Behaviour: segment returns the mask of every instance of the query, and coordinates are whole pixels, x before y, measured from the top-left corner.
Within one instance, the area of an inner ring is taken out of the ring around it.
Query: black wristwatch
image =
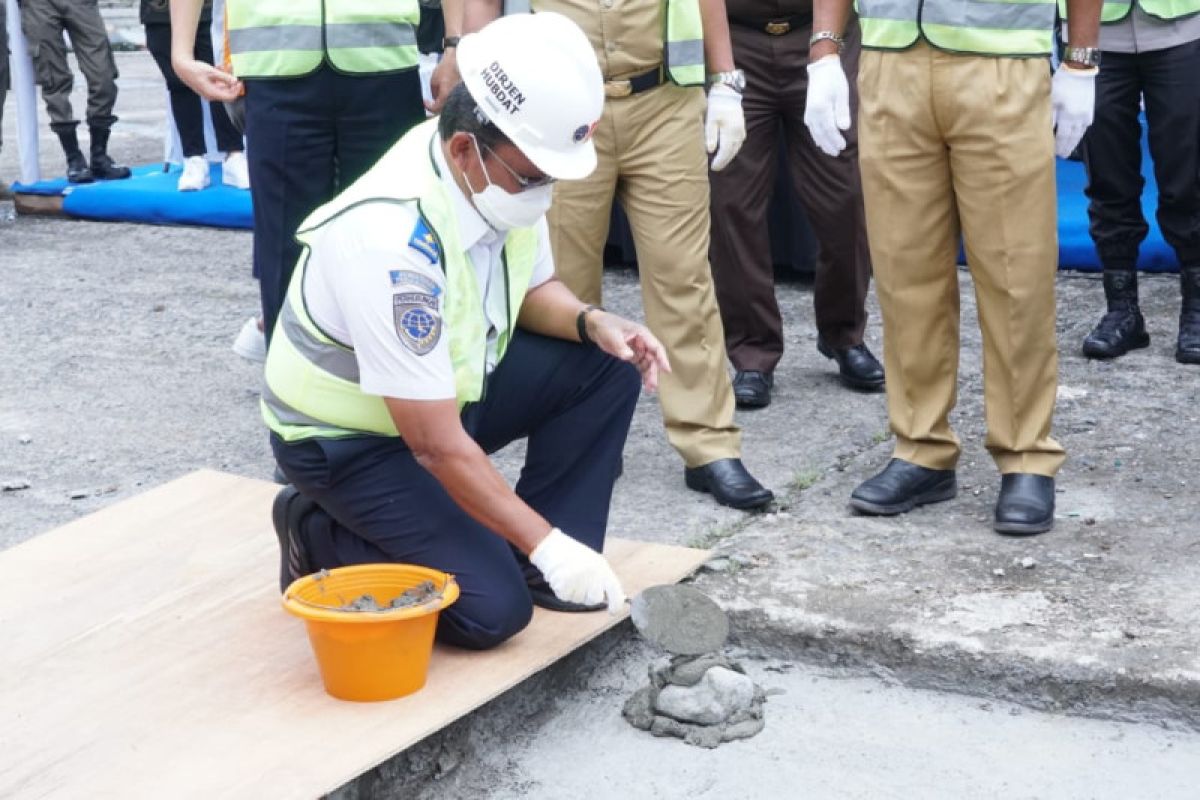
[[[576,318],[576,325],[577,333],[581,343],[588,345],[595,345],[595,343],[589,335],[586,326],[586,317],[590,312],[598,310],[604,311],[603,307],[596,305],[589,304],[579,311]]]
[[[460,42],[461,36],[447,36],[443,38],[442,45],[442,49],[445,50],[451,48],[456,48]]]

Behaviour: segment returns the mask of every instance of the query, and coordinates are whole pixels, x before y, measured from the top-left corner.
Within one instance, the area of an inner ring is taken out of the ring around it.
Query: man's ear
[[[461,131],[453,133],[447,144],[447,158],[462,172],[466,171],[474,159],[474,146],[470,135]]]

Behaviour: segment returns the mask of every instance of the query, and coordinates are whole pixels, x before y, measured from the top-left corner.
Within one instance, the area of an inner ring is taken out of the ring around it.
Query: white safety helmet
[[[593,48],[580,28],[565,16],[551,12],[502,16],[474,34],[463,36],[458,46],[457,63],[467,89],[483,114],[541,171],[557,179],[580,179],[590,174],[598,163],[591,136],[601,115],[604,101],[603,81]]]

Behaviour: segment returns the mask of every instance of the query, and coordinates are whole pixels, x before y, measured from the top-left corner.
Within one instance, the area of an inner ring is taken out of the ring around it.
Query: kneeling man
[[[428,566],[454,574],[462,590],[459,601],[441,614],[437,636],[447,643],[470,648],[493,647],[526,627],[535,603],[560,610],[618,609],[626,598],[602,551],[611,496],[640,384],[655,390],[659,370],[670,370],[663,347],[645,327],[580,302],[555,276],[544,216],[555,180],[584,178],[597,164],[591,134],[603,108],[602,78],[592,50],[575,24],[555,13],[509,16],[460,41],[458,59],[464,82],[451,92],[440,117],[414,128],[356,183],[305,221],[297,235],[304,247],[269,350],[262,408],[278,463],[291,483],[275,500],[274,519],[282,550],[280,586],[318,569],[389,560]],[[514,491],[492,465],[487,454],[527,437],[527,459]]]

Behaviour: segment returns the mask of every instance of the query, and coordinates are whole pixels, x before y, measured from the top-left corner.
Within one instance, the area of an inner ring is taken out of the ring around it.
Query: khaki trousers
[[[1066,456],[1050,433],[1057,383],[1054,292],[1057,261],[1056,190],[1049,92],[1050,74],[1046,60],[952,55],[920,43],[907,51],[863,51],[860,64],[860,161],[871,254],[883,321],[889,419],[896,438],[895,457],[934,469],[953,469],[961,449],[947,418],[956,401],[960,311],[956,265],[960,231],[974,283],[982,336],[987,447],[1002,473],[1055,474]]]
[[[49,115],[52,131],[73,130],[77,125],[69,99],[73,86],[73,79],[63,38],[64,30],[70,39],[76,60],[87,81],[88,91],[86,117],[89,127],[110,129],[117,119],[113,112],[117,96],[117,69],[104,24],[95,1],[71,0],[23,0],[21,7],[22,30],[27,40],[37,79]]]
[[[604,248],[614,193],[628,216],[636,249],[646,323],[667,349],[673,372],[661,376],[659,396],[669,440],[690,468],[740,455],[740,429],[733,424],[734,401],[726,361],[723,333],[709,266],[709,191],[707,161],[703,143],[704,93],[697,87],[683,88],[667,84],[636,95],[608,99],[594,137],[599,164],[586,180],[559,182],[548,218],[558,276],[585,302],[600,303]]]

